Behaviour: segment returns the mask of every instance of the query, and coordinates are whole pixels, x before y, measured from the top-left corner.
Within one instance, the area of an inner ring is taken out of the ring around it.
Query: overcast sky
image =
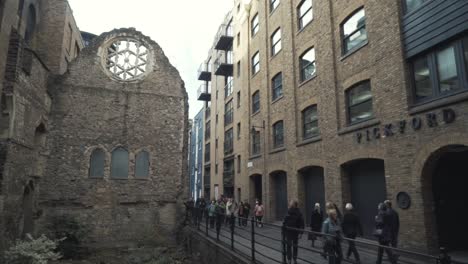
[[[213,43],[215,35],[224,17],[233,5],[233,0],[108,0],[68,0],[80,30],[90,32],[98,35],[116,28],[127,27],[133,27],[150,37],[160,45],[171,62],[179,71],[184,81],[189,96],[190,118],[193,118],[203,105],[201,101],[197,101],[196,95],[199,84],[197,77],[197,71],[199,66],[207,57],[209,49]]]

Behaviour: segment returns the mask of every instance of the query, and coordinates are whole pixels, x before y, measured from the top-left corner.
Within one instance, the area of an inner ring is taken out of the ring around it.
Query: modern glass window
[[[255,14],[251,21],[251,34],[252,36],[256,35],[256,34],[259,30],[259,19],[258,14],[259,13]]]
[[[299,4],[298,9],[298,22],[299,30],[303,28],[312,21],[313,17],[312,2],[312,0],[304,0]]]
[[[303,139],[308,139],[318,135],[319,134],[318,121],[317,107],[318,106],[314,105],[308,107],[302,111],[303,131]]]
[[[405,4],[405,12],[408,13],[413,11],[417,9],[424,3],[428,1],[429,0],[404,0]]]
[[[367,41],[366,20],[365,11],[363,7],[357,11],[342,24],[343,48],[343,54],[345,54],[352,50],[364,45]]]
[[[149,176],[149,153],[145,151],[142,151],[138,153],[135,158],[135,178],[145,178]]]
[[[129,155],[127,150],[121,147],[119,147],[112,152],[111,163],[111,176],[112,178],[121,179],[126,179],[128,178],[129,164]]]
[[[279,28],[272,34],[271,39],[271,52],[272,56],[276,55],[281,49],[282,48],[281,43],[281,28]]]
[[[278,148],[284,146],[284,128],[283,121],[277,121],[273,126],[273,146],[274,148]]]
[[[253,55],[252,60],[252,75],[254,75],[259,72],[260,68],[260,60],[259,53],[258,51]]]
[[[252,155],[256,155],[260,154],[261,149],[260,142],[260,131],[255,131],[252,135]]]
[[[233,152],[233,129],[231,128],[225,132],[224,139],[224,152],[225,154],[229,154]]]
[[[270,12],[273,12],[278,6],[280,2],[280,0],[270,0]]]
[[[229,77],[225,77],[225,90],[224,88],[225,94],[225,98],[229,97],[232,93],[233,89],[233,77],[231,76],[227,76]],[[210,83],[209,81],[208,83]]]
[[[259,91],[256,91],[252,96],[252,113],[258,113],[256,112],[260,111],[260,95]]]
[[[282,81],[282,74],[280,71],[272,80],[272,99],[273,101],[283,96]]]
[[[371,91],[370,81],[364,81],[347,90],[347,97],[348,109],[349,123],[352,124],[372,118],[373,116],[372,96]]]
[[[226,126],[232,123],[233,121],[233,101],[232,99],[227,103],[225,104],[225,108],[224,125]]]
[[[93,151],[90,157],[89,177],[92,178],[102,178],[104,177],[105,157],[105,152],[101,149],[98,148]]]
[[[468,37],[455,41],[411,60],[410,64],[412,71],[414,95],[415,102],[422,102],[436,98],[443,97],[468,88],[468,83],[466,83],[468,79]]]
[[[316,72],[315,52],[314,48],[307,50],[300,58],[301,78],[300,78],[302,82],[308,80],[314,76]]]

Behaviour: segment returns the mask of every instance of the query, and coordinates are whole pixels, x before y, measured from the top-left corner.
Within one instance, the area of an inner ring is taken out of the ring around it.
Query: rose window
[[[113,77],[119,80],[126,81],[131,81],[145,74],[147,70],[148,58],[148,49],[140,42],[134,39],[126,39],[122,40],[116,40],[107,48],[106,67]]]

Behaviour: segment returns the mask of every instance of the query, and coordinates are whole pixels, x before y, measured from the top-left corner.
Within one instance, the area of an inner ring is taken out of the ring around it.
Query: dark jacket
[[[399,231],[400,224],[399,220],[399,216],[397,212],[391,208],[387,208],[387,212],[390,217],[391,234],[392,238],[393,239],[397,238]]]
[[[358,217],[354,212],[350,211],[350,212],[345,213],[344,218],[343,216],[342,228],[344,235],[348,238],[350,238],[355,239],[357,235],[362,236],[362,227],[360,221]]]
[[[284,219],[283,224],[287,227],[298,229],[304,229],[304,220],[302,215],[299,209],[297,208],[289,208],[288,210],[288,214],[286,215]],[[296,237],[301,233],[302,235],[302,232],[295,230],[291,230],[287,229],[286,232],[286,236],[290,238],[294,238]]]
[[[323,214],[320,210],[314,209],[311,216],[311,222],[310,226],[312,231],[317,232],[321,232],[322,225],[323,221]]]
[[[379,243],[387,243],[391,241],[391,227],[392,217],[388,212],[386,209],[384,210],[379,210],[378,214],[376,217],[376,229],[380,229],[382,230],[381,235],[378,236]]]

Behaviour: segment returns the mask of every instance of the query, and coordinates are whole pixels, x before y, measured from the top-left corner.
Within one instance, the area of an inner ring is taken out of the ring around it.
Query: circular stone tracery
[[[120,39],[113,42],[107,47],[107,52],[105,62],[105,66],[112,76],[118,80],[125,81],[131,81],[142,77],[147,71],[149,52],[146,46],[136,39],[126,38],[128,39]]]

